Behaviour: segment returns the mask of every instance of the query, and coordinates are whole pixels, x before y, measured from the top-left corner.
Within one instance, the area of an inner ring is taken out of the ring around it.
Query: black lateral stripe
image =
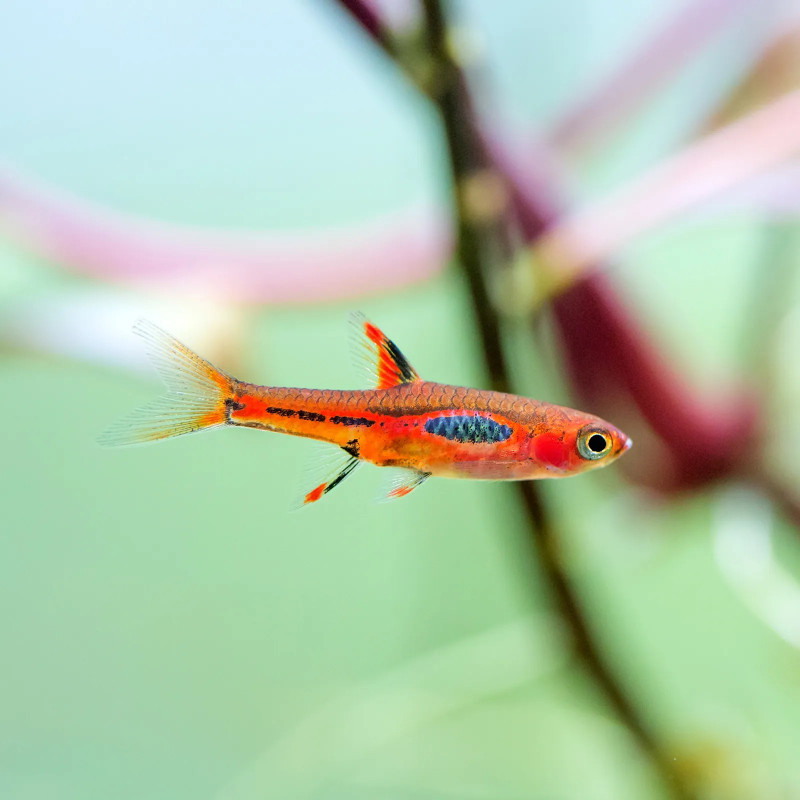
[[[298,419],[319,422],[324,422],[326,418],[325,416],[316,412],[312,412],[301,410],[297,411]]]
[[[298,413],[294,410],[277,407],[267,407],[266,410],[267,413],[278,415],[286,417],[291,417],[296,415]]]
[[[303,410],[295,410],[271,406],[266,408],[267,413],[273,414],[289,418],[295,416],[302,420],[318,422],[324,422],[326,418],[325,416],[316,412],[312,412]]]
[[[357,417],[339,416],[338,415],[331,417],[330,421],[335,424],[340,424],[346,426],[361,426],[370,427],[375,424],[375,420],[371,420],[361,417],[355,418]]]

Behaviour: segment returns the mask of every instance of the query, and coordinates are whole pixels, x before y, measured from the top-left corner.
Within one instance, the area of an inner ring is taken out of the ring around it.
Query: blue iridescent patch
[[[466,443],[495,443],[504,441],[511,436],[512,430],[509,426],[499,423],[492,418],[477,415],[461,416],[448,415],[428,419],[425,424],[425,431],[451,440]]]

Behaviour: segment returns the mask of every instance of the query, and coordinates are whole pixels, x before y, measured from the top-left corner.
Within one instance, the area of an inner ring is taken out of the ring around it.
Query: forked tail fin
[[[200,357],[176,339],[149,321],[139,320],[134,326],[133,331],[145,340],[149,357],[166,385],[168,393],[116,422],[97,439],[102,446],[121,446],[146,443],[225,424],[227,420],[226,402],[233,394],[233,379]]]

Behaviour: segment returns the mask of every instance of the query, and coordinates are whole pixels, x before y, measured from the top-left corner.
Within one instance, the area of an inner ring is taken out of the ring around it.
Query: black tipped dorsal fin
[[[356,337],[354,341],[354,353],[358,360],[365,363],[375,382],[376,388],[383,389],[420,380],[420,376],[409,363],[396,345],[376,326],[370,322],[359,312],[354,312],[351,316],[352,323],[356,329]]]

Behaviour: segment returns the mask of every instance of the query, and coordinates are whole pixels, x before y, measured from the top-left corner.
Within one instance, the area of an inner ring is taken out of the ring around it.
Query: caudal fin
[[[116,422],[97,439],[102,446],[122,446],[146,443],[221,425],[227,421],[226,402],[232,395],[232,378],[200,357],[176,339],[149,321],[139,320],[134,326],[133,331],[145,340],[149,357],[166,385],[168,393]]]

